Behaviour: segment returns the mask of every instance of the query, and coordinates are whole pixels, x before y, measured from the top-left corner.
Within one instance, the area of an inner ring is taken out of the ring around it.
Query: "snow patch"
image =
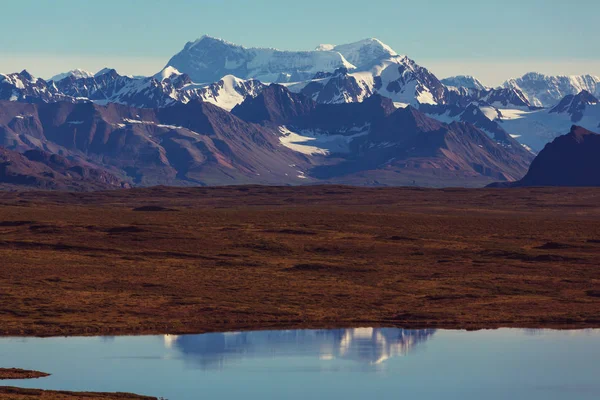
[[[281,126],[278,131],[282,134],[279,138],[281,144],[290,149],[306,155],[328,155],[334,153],[350,153],[350,143],[356,138],[368,134],[369,126],[359,127],[355,127],[347,131],[351,135],[333,134],[309,130],[302,130],[297,132],[293,132],[285,126]]]

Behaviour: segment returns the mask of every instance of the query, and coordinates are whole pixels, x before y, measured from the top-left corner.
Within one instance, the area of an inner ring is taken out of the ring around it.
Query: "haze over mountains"
[[[494,181],[515,181],[524,176],[535,154],[554,138],[567,132],[573,123],[594,131],[600,126],[599,79],[593,76],[571,77],[549,77],[536,73],[508,81],[501,88],[488,88],[474,77],[460,76],[439,80],[433,73],[378,40],[369,39],[345,45],[321,45],[311,51],[281,51],[273,49],[247,48],[207,36],[189,43],[167,62],[165,69],[150,77],[123,76],[108,67],[94,74],[77,69],[45,81],[24,71],[0,76],[0,144],[11,151],[35,150],[58,154],[76,162],[82,162],[114,176],[119,185],[151,185],[155,184],[206,185],[247,183],[288,184],[327,182],[372,185],[481,186]]]

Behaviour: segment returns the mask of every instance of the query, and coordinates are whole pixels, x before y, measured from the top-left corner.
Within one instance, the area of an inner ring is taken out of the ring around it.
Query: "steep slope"
[[[38,150],[30,150],[22,154],[0,146],[0,189],[14,189],[26,187],[40,189],[67,190],[85,191],[124,188],[129,187],[128,184],[105,170],[91,167],[83,163],[74,162],[56,154],[52,154]]]
[[[549,76],[542,74],[533,72],[526,74],[522,77],[506,81],[503,85],[505,87],[517,88],[523,92],[532,105],[540,107],[551,107],[557,105],[566,95],[575,95],[585,90],[596,97],[600,96],[600,77],[590,75],[568,76]]]
[[[507,185],[512,187],[535,186],[600,186],[600,135],[574,125],[569,133],[557,138],[546,146],[533,161],[527,174],[520,181]],[[494,186],[503,186],[497,184]]]
[[[284,123],[301,115],[309,114],[316,106],[316,103],[305,96],[291,92],[281,85],[271,84],[257,96],[248,100],[237,106],[232,111],[233,114],[249,122],[259,123],[261,122]]]

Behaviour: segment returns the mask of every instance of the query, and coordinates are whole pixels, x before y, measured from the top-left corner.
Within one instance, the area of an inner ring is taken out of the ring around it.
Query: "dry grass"
[[[49,376],[49,374],[37,371],[33,371],[14,368],[0,368],[0,380],[15,379],[35,379]]]
[[[600,189],[485,189],[477,190],[373,189],[321,186],[309,187],[159,188],[83,194],[63,193],[0,193],[0,335],[49,335],[177,333],[281,327],[320,327],[366,325],[425,326],[475,328],[506,326],[541,327],[600,327]]]
[[[100,393],[78,392],[56,391],[47,391],[35,389],[24,389],[12,387],[0,387],[0,400],[35,400],[39,399],[50,400],[85,400],[92,399],[115,400],[156,400],[156,398],[136,395],[127,393]]]

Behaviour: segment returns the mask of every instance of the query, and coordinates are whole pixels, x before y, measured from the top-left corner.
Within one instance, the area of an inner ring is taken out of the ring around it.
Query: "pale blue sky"
[[[11,72],[25,68],[43,78],[71,68],[98,69],[104,66],[116,67],[120,72],[130,74],[150,74],[158,71],[186,42],[207,34],[248,46],[263,46],[294,50],[311,49],[321,43],[345,43],[368,37],[377,37],[402,54],[406,54],[441,77],[459,73],[474,74],[489,84],[498,84],[505,79],[532,70],[551,74],[600,73],[600,41],[596,32],[600,15],[600,1],[596,0],[411,0],[276,0],[195,0],[0,0],[3,19],[0,29],[0,72]]]

